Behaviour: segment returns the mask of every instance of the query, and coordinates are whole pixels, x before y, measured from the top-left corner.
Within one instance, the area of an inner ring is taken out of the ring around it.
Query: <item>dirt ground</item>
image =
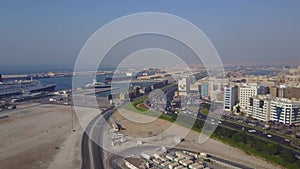
[[[250,155],[238,149],[225,144],[219,141],[213,139],[209,139],[204,143],[200,144],[198,143],[199,133],[193,131],[189,131],[184,141],[175,147],[187,149],[194,151],[205,152],[209,154],[217,156],[227,160],[235,162],[248,166],[255,168],[264,169],[268,169],[281,168],[280,166],[274,165],[267,162],[263,159]],[[120,123],[126,130],[120,131],[125,135],[138,138],[139,137],[150,137],[154,135],[158,135],[160,133],[164,131],[169,127],[170,127],[172,123],[159,119],[157,119],[126,110],[120,110],[121,113],[115,114],[113,117],[114,120]],[[184,128],[184,127],[178,126],[176,131],[180,132],[188,129]],[[145,123],[147,121],[150,123]]]
[[[12,110],[6,113],[11,117],[0,120],[0,168],[7,169],[69,169],[80,168],[82,128],[77,121],[73,122],[74,126],[75,132],[72,131],[72,110],[70,106],[43,104],[30,104],[19,106],[16,110]],[[203,144],[198,144],[197,140],[199,133],[192,131],[186,136],[185,141],[176,146],[208,153],[226,159],[256,168],[279,168],[259,158],[247,154],[235,148],[218,141],[210,139]],[[163,120],[146,116],[129,111],[123,111],[124,118],[121,114],[114,115],[114,120],[120,122],[125,129],[122,132],[133,137],[148,137],[157,135],[169,128],[172,124]],[[182,127],[178,126],[178,132],[186,129]]]
[[[72,111],[70,106],[41,104],[29,104],[25,105],[19,106],[17,109],[4,112],[11,117],[0,120],[0,168],[7,169],[29,169],[62,168],[67,169],[80,168],[80,153],[82,131],[80,125],[75,121],[73,122],[75,131],[74,133],[72,129]],[[58,160],[60,156],[64,156],[64,160]]]
[[[114,114],[114,120],[122,125],[125,129],[125,130],[120,131],[127,135],[137,138],[137,137],[142,138],[149,137],[157,135],[165,130],[172,125],[170,124],[172,123],[163,123],[166,121],[157,118],[143,115],[124,109],[120,109],[118,114]]]

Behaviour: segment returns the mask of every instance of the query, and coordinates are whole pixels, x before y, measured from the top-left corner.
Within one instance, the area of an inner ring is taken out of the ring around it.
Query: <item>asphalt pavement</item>
[[[101,119],[102,119],[106,120],[113,111],[114,107],[110,107],[95,117],[88,125],[82,139],[82,164],[81,169],[104,169],[104,164],[103,151],[102,147],[99,146],[97,141],[96,139],[96,143],[90,138],[102,138],[100,130],[92,130],[96,127],[98,127],[102,125],[98,123],[102,123]]]

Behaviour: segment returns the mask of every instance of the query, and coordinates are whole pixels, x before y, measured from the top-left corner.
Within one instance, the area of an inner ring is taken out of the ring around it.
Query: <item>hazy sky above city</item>
[[[205,1],[196,0],[192,1],[178,1],[174,0],[154,1],[143,1],[139,0],[127,1],[87,1],[67,0],[61,1],[57,0],[39,1],[28,0],[24,1],[6,0],[0,1],[0,21],[1,25],[0,30],[0,47],[1,67],[10,66],[27,66],[38,65],[42,66],[65,65],[73,65],[82,47],[88,38],[103,25],[113,20],[126,15],[141,12],[160,12],[173,14],[188,20],[200,28],[208,37],[212,42],[217,50],[223,63],[226,64],[280,64],[284,63],[289,64],[300,64],[300,1],[296,0],[267,0],[263,1],[257,0],[241,0],[213,1],[209,0]]]

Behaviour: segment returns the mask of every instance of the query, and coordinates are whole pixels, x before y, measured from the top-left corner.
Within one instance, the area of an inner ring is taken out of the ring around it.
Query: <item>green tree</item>
[[[296,164],[300,169],[300,160],[298,160],[297,159]]]
[[[229,130],[223,128],[222,135],[225,137],[230,139],[232,136],[233,132]]]
[[[247,145],[252,148],[254,148],[256,143],[255,141],[251,140],[247,140]]]
[[[280,147],[271,143],[268,143],[266,147],[265,148],[267,152],[271,155],[276,155],[280,154]]]
[[[296,160],[291,152],[287,151],[288,150],[283,150],[280,156],[283,160],[290,163],[294,163]]]
[[[243,133],[239,132],[235,133],[232,134],[232,139],[237,142],[241,142],[245,143],[246,141],[245,135]]]
[[[238,105],[236,108],[236,112],[239,113],[240,113],[241,107]]]
[[[256,140],[254,145],[253,146],[254,149],[258,151],[263,151],[266,145],[264,142],[260,140]]]

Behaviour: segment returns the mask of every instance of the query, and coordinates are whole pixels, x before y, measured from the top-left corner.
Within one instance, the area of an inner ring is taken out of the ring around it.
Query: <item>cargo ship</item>
[[[0,73],[0,98],[4,97],[8,97],[14,95],[20,95],[25,92],[28,93],[28,92],[32,93],[43,92],[51,92],[55,91],[56,84],[49,84],[45,85],[40,83],[40,81],[34,80],[18,80],[6,82],[4,83],[2,80],[2,76]]]

